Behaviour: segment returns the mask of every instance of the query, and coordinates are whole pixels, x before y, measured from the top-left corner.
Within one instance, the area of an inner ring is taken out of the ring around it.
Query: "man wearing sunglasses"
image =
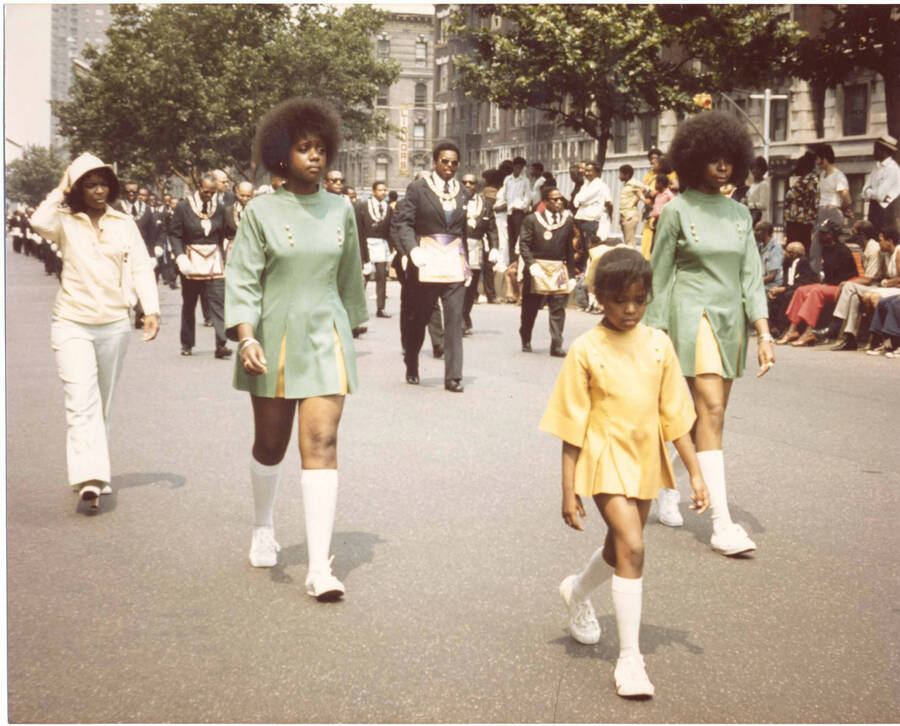
[[[407,189],[405,198],[399,202],[392,220],[392,237],[401,255],[406,257],[405,280],[401,294],[401,329],[407,384],[419,384],[418,356],[432,311],[438,298],[442,300],[445,336],[444,343],[445,389],[452,392],[463,392],[462,377],[462,313],[466,288],[471,281],[471,273],[466,256],[465,240],[467,219],[466,210],[468,196],[459,181],[454,178],[458,170],[460,154],[457,146],[450,142],[442,142],[433,149],[433,171],[412,182]]]
[[[352,204],[344,194],[345,179],[343,174],[340,170],[332,169],[327,172],[324,181],[324,187],[327,192],[343,197],[347,200],[348,204]],[[371,267],[368,246],[367,242],[364,236],[360,235],[360,248],[361,260],[363,267],[363,275],[368,275]],[[360,326],[352,330],[353,337],[356,338],[367,331],[367,326]]]

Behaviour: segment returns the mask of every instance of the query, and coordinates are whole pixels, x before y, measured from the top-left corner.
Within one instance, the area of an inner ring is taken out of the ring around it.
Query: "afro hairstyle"
[[[742,184],[746,178],[753,156],[753,146],[749,135],[743,124],[730,114],[714,111],[705,111],[685,120],[678,127],[666,156],[677,174],[681,188],[696,188],[702,183],[706,165],[723,158],[734,166],[729,181],[734,184]]]
[[[340,139],[340,119],[334,108],[326,102],[317,99],[305,97],[294,97],[281,102],[264,115],[257,127],[253,145],[253,158],[271,173],[284,177],[288,174],[287,168],[292,145],[302,138],[315,135],[322,139],[326,152],[326,165],[331,163],[336,157]]]

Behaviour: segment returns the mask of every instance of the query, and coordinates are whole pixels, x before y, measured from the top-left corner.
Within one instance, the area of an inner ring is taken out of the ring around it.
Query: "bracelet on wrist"
[[[259,341],[252,337],[247,337],[239,340],[238,352],[239,354],[246,348],[250,345],[255,344],[259,345]]]
[[[769,333],[759,333],[758,336],[758,342],[767,342],[774,343],[776,338]]]

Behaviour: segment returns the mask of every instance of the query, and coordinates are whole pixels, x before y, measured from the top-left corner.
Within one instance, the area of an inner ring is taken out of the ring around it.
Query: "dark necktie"
[[[136,201],[132,206],[132,213],[133,217],[137,218],[139,216],[138,213],[138,204]]]
[[[445,218],[447,223],[449,224],[451,218],[454,210],[445,209]],[[444,186],[444,194],[448,196],[450,195],[450,186],[448,181],[445,181]]]
[[[208,214],[208,206],[209,202],[205,200],[203,203],[202,212],[204,215]]]
[[[558,223],[558,218],[559,216],[557,212],[554,212],[553,215],[553,223],[554,225]]]

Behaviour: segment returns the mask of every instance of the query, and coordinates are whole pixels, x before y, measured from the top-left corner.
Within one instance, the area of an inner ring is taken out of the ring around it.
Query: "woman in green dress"
[[[254,143],[254,157],[269,171],[286,179],[285,184],[272,194],[258,196],[247,205],[236,234],[226,269],[226,334],[239,343],[233,386],[250,393],[254,417],[255,434],[250,467],[256,516],[249,561],[256,567],[274,567],[280,548],[274,537],[273,512],[280,465],[289,442],[296,410],[298,419],[301,476],[309,562],[306,592],[320,600],[336,600],[344,594],[343,584],[332,574],[329,553],[337,499],[337,434],[345,395],[356,390],[357,378],[351,330],[368,320],[354,211],[343,197],[327,193],[319,182],[338,150],[340,118],[328,104],[314,99],[292,98],[276,106],[259,122]]]
[[[664,207],[658,221],[651,261],[653,269],[653,296],[643,323],[668,331],[690,388],[698,416],[693,435],[703,475],[709,489],[713,523],[712,548],[727,556],[753,551],[756,546],[742,527],[731,520],[726,495],[722,439],[725,413],[733,380],[743,374],[751,324],[757,329],[759,376],[774,366],[774,342],[769,330],[761,263],[753,234],[751,213],[745,206],[720,194],[724,184],[743,182],[752,158],[752,143],[743,125],[731,116],[720,112],[703,112],[681,123],[667,154],[685,191]],[[660,502],[660,521],[678,526],[681,522],[676,498]]]

